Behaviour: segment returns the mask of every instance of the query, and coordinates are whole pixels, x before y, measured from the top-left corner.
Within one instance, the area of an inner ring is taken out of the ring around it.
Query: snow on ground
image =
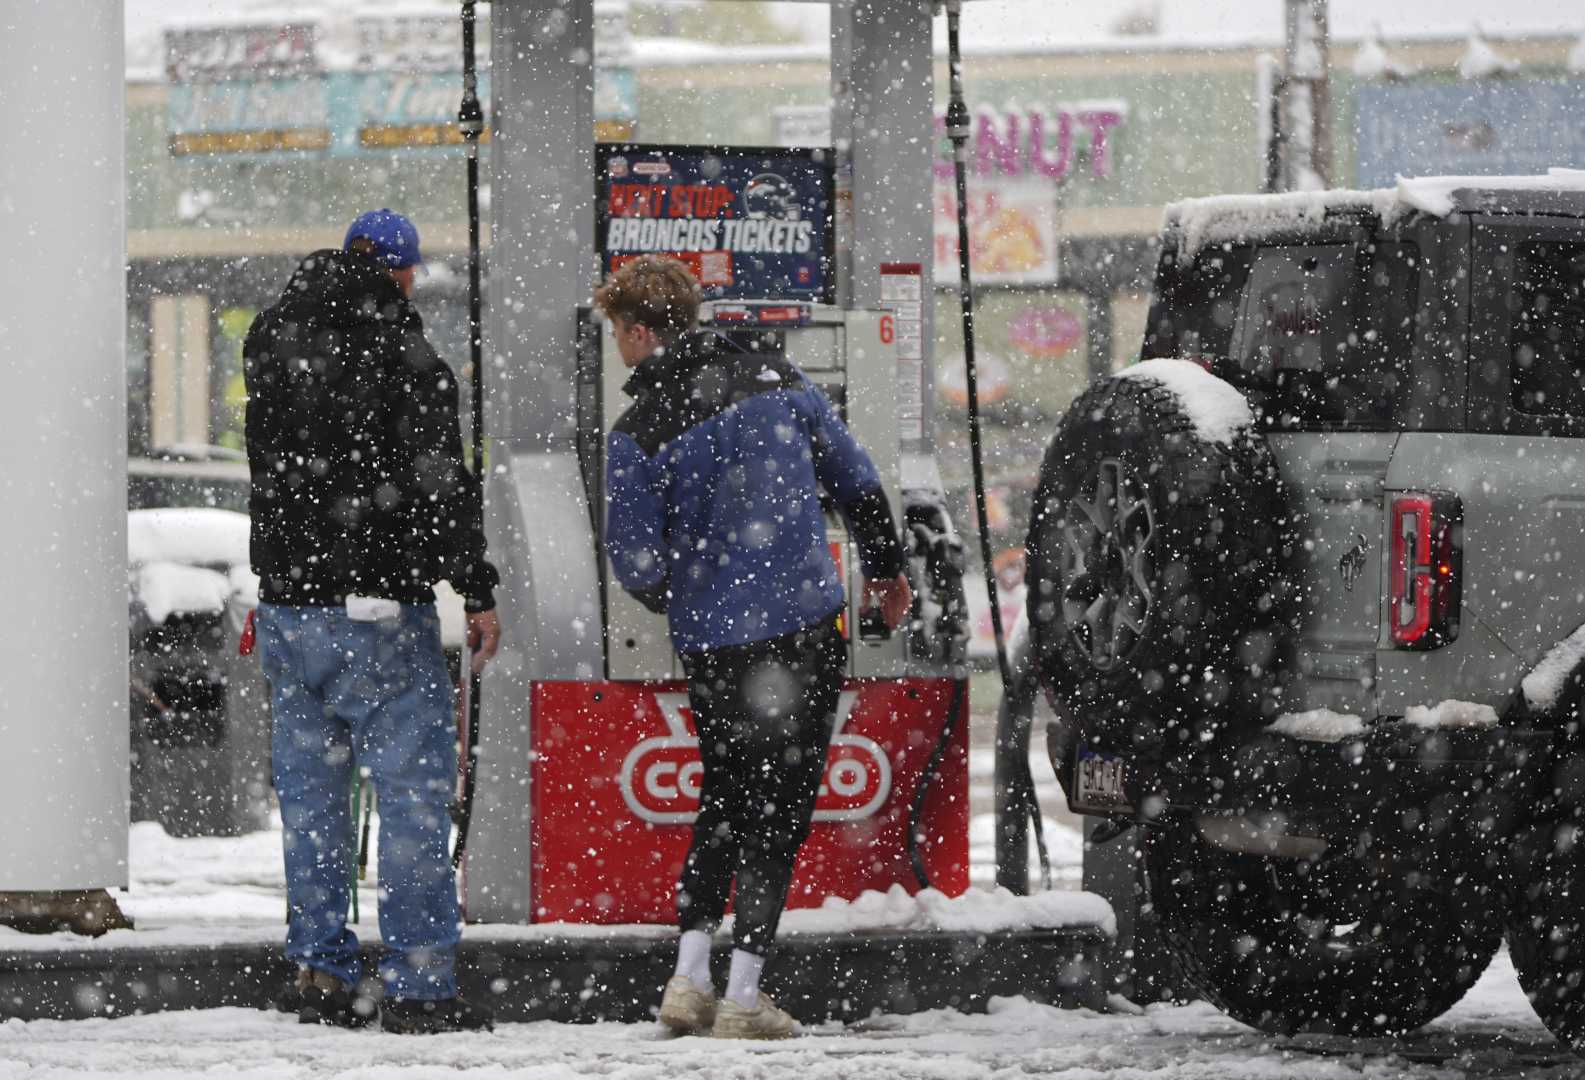
[[[1501,955],[1463,1003],[1427,1030],[1405,1040],[1280,1039],[1253,1032],[1203,1004],[1153,1006],[1138,1014],[1056,1009],[1017,998],[994,1000],[989,1014],[966,1015],[946,1010],[817,1026],[786,1043],[760,1044],[666,1037],[656,1024],[504,1024],[492,1034],[408,1037],[307,1027],[284,1015],[234,1008],[106,1020],[0,1023],[0,1080],[81,1077],[163,1080],[210,1074],[233,1080],[291,1080],[334,1077],[349,1080],[414,1080],[457,1076],[546,1080],[593,1075],[614,1080],[870,1080],[1020,1080],[1027,1076],[1143,1080],[1331,1080],[1335,1078],[1435,1078],[1520,1076],[1533,1080],[1578,1076],[1579,1063],[1561,1057],[1521,994],[1506,955]]]
[[[284,939],[284,874],[278,818],[275,829],[232,837],[172,838],[157,822],[134,822],[129,833],[130,889],[116,898],[138,928],[91,940],[68,935],[30,935],[0,927],[0,951],[119,948],[129,946],[277,942]],[[1110,908],[1097,897],[1077,893],[1082,875],[1083,840],[1076,829],[1047,816],[1045,831],[1057,893],[1025,899],[994,891],[994,816],[986,812],[971,819],[971,897],[967,903],[930,891],[915,899],[899,888],[888,894],[867,893],[851,901],[829,900],[824,908],[789,910],[782,923],[786,933],[822,934],[887,928],[1007,930],[1032,926],[1113,925]],[[542,924],[533,926],[470,925],[466,936],[495,939],[604,936],[616,928],[567,924]],[[367,876],[360,885],[359,918],[352,923],[362,940],[378,942],[377,910],[378,816],[373,819]],[[992,754],[978,749],[971,752],[970,774],[990,776]],[[1063,805],[1054,781],[1036,785],[1047,811]],[[665,936],[675,933],[670,926],[619,927],[620,933]],[[1029,857],[1032,873],[1038,868],[1032,836]],[[730,919],[719,933],[729,937]]]
[[[1329,1080],[1344,1077],[1392,1078],[1517,1077],[1542,1080],[1578,1075],[1578,1064],[1562,1059],[1527,1004],[1504,953],[1461,1005],[1435,1024],[1407,1040],[1279,1039],[1255,1033],[1202,1004],[1102,1013],[1059,1010],[1016,998],[997,1000],[988,1016],[938,1012],[813,1027],[791,1043],[758,1045],[666,1038],[655,1024],[504,1024],[492,1035],[457,1035],[422,1039],[304,1027],[277,1013],[232,1008],[107,1020],[0,1022],[0,1080],[59,1080],[70,1076],[162,1080],[207,1074],[250,1080],[334,1077],[349,1080],[419,1080],[460,1076],[543,1080],[596,1075],[612,1080],[869,1080],[1016,1080],[1032,1076],[1182,1080]],[[270,830],[234,838],[172,838],[153,823],[139,823],[130,834],[133,887],[121,900],[143,929],[113,933],[90,947],[204,941],[280,941],[283,931],[279,834]],[[951,926],[965,918],[1009,927],[1083,917],[1105,922],[1099,899],[1068,889],[1016,903],[1006,894],[981,893],[971,906],[936,895],[871,894],[856,902],[787,915],[788,933],[842,932],[890,925]],[[605,936],[613,927],[561,926],[469,927],[468,935],[495,938]],[[1048,820],[1054,862],[1076,882],[1082,845],[1072,827]],[[0,948],[84,946],[83,939],[40,938],[0,930]],[[977,814],[972,827],[977,858],[991,850],[990,816]],[[375,941],[373,880],[365,883],[361,936]],[[988,772],[991,755],[976,748],[970,773]],[[621,927],[621,931],[666,937],[672,927]]]
[[[1083,840],[1074,816],[1068,813],[1066,801],[1039,739],[1041,747],[1030,752],[1029,764],[1042,814],[1046,841],[1054,886],[1065,889],[1079,889],[1082,878]],[[984,813],[977,807],[970,820],[970,881],[974,886],[988,887],[995,882],[995,815],[991,810],[989,794],[992,790],[995,760],[994,749],[989,746],[971,746],[969,766],[971,800],[977,795],[984,806]],[[1031,832],[1028,839],[1028,860],[1032,882],[1039,884],[1039,867],[1035,838]]]

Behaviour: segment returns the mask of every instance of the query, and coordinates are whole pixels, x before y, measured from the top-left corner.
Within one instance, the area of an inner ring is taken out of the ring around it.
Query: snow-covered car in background
[[[177,447],[128,461],[128,555],[132,756],[131,812],[134,820],[157,820],[172,835],[230,835],[268,826],[271,820],[268,693],[255,655],[238,655],[248,616],[258,602],[258,579],[249,569],[248,467],[242,453],[216,447]],[[459,668],[466,627],[461,598],[443,582],[436,590],[443,643],[455,673]]]
[[[248,467],[234,451],[203,447],[183,447],[128,461],[128,557],[132,763],[131,808],[133,820],[156,820],[172,835],[230,835],[267,825],[270,817],[267,702],[255,659],[237,656],[247,614],[257,603],[257,578],[248,570]]]
[[[1170,207],[1141,363],[1087,389],[1065,416],[1045,458],[1028,541],[1028,612],[1039,672],[1057,716],[1049,731],[1052,759],[1074,810],[1143,828],[1143,914],[1154,920],[1187,982],[1231,1015],[1267,1031],[1384,1034],[1417,1028],[1460,1000],[1506,937],[1521,981],[1543,1021],[1561,1040],[1585,1049],[1585,780],[1585,690],[1585,172],[1536,177],[1410,180],[1392,190],[1205,199]]]
[[[187,550],[186,555],[209,557],[211,562],[177,563],[222,572],[241,590],[236,598],[247,601],[241,612],[257,603],[257,583],[247,571],[248,562],[246,518],[250,486],[248,467],[243,452],[222,447],[183,445],[128,459],[128,511],[159,510],[216,510],[232,512],[243,519],[241,525],[232,517],[230,527],[219,527],[227,538],[219,547],[202,552]],[[443,581],[435,588],[444,645],[448,652],[461,651],[465,636],[465,619],[462,599]],[[228,520],[215,515],[198,515],[195,521],[208,520],[210,527],[198,526],[198,535],[216,539],[214,521]],[[162,623],[171,611],[163,595],[150,595]],[[212,589],[199,589],[197,611],[213,608]],[[150,578],[151,583],[169,583],[172,575],[166,570],[155,570]],[[141,552],[157,562],[171,562],[156,551]],[[138,581],[133,582],[134,612],[141,596]],[[195,587],[199,576],[176,574]],[[184,530],[172,527],[166,531],[179,536]]]

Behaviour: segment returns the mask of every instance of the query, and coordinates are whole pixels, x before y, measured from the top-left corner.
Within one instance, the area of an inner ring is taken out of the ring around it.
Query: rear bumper
[[[1541,728],[1431,729],[1392,720],[1372,726],[1363,737],[1335,742],[1305,741],[1262,731],[1230,749],[1209,748],[1190,756],[1156,762],[1083,744],[1077,737],[1048,739],[1057,773],[1074,812],[1146,823],[1166,816],[1225,815],[1281,820],[1288,833],[1320,837],[1356,836],[1363,827],[1382,837],[1403,833],[1419,836],[1455,825],[1498,833],[1529,811],[1553,757],[1555,733]],[[1120,798],[1098,788],[1098,777],[1115,784],[1120,773]]]

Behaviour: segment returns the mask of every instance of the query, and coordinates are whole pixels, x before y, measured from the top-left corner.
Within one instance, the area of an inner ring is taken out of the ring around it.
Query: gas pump
[[[779,349],[824,389],[882,472],[920,599],[911,629],[870,642],[862,632],[860,572],[839,519],[829,517],[829,539],[847,584],[848,671],[810,837],[794,873],[791,907],[898,886],[959,892],[968,886],[967,705],[962,653],[961,546],[943,508],[930,397],[930,281],[929,148],[921,139],[883,140],[882,154],[857,154],[844,130],[861,113],[881,130],[928,130],[930,112],[929,11],[902,3],[893,14],[909,25],[909,49],[898,52],[895,26],[834,8],[834,150],[796,151],[702,147],[589,147],[588,21],[582,8],[528,1],[494,8],[496,123],[492,136],[490,363],[500,374],[490,403],[492,442],[485,494],[491,551],[502,571],[503,652],[485,673],[476,805],[463,874],[468,917],[498,921],[672,922],[674,887],[697,806],[700,769],[683,680],[663,622],[621,592],[603,557],[603,435],[622,410],[625,372],[601,323],[582,311],[599,271],[583,273],[597,254],[606,268],[645,251],[682,257],[705,287],[704,323],[746,356]],[[540,10],[572,11],[554,45],[541,44]],[[602,191],[600,216],[578,212],[594,175],[625,186]],[[572,146],[566,155],[545,155],[546,145]]]
[[[599,559],[605,678],[536,682],[532,692],[532,738],[537,770],[532,786],[533,911],[536,919],[629,923],[673,920],[675,887],[699,802],[700,764],[681,665],[669,639],[665,617],[652,613],[618,586],[603,552],[603,437],[629,403],[621,389],[628,376],[608,326],[585,308],[579,316],[578,451]],[[850,657],[811,835],[795,870],[790,906],[816,906],[830,895],[851,899],[863,890],[929,884],[953,894],[967,887],[967,724],[947,722],[953,710],[966,711],[966,700],[948,663],[932,665],[910,655],[909,634],[888,632],[861,611],[862,577],[845,525],[828,507],[826,537],[846,586],[847,606],[841,621]],[[764,259],[727,283],[707,284],[700,329],[719,338],[718,351],[752,364],[771,352],[790,359],[824,392],[875,462],[899,523],[905,521],[897,404],[897,313],[890,310],[851,310],[808,299],[825,293],[816,273],[766,267]],[[666,184],[646,183],[640,207],[626,193],[607,193],[597,235],[614,236],[636,221],[693,222],[701,218],[671,216]],[[743,151],[691,148],[621,149],[679,173],[692,161],[731,160]],[[723,195],[706,201],[717,222],[755,220]],[[756,151],[755,169],[773,168],[772,151]],[[775,290],[790,282],[789,295],[742,295]],[[598,161],[626,160],[603,147]],[[794,206],[782,207],[790,219],[807,220]],[[690,207],[701,201],[688,176]],[[750,178],[763,187],[769,172]],[[612,203],[633,215],[611,214]],[[731,194],[729,184],[708,189]]]

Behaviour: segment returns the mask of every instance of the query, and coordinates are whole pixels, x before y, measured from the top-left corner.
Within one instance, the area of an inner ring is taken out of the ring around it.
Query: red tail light
[[[1457,639],[1460,612],[1462,525],[1461,504],[1456,497],[1407,492],[1393,498],[1391,506],[1391,549],[1389,619],[1391,641],[1400,648],[1434,649]]]

